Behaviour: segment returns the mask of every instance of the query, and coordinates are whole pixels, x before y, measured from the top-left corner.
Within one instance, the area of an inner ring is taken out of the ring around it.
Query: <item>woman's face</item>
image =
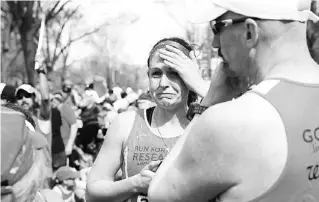
[[[149,86],[151,94],[155,102],[160,106],[166,108],[174,108],[181,105],[186,104],[189,91],[187,87],[177,72],[176,72],[171,68],[164,64],[163,59],[159,57],[159,53],[157,50],[151,57],[148,75],[149,77]]]

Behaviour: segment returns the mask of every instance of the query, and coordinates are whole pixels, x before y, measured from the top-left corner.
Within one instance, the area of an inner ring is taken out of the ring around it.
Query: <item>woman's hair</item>
[[[193,49],[189,43],[188,43],[183,39],[176,37],[173,37],[169,38],[165,38],[157,42],[153,47],[150,52],[147,62],[148,67],[150,67],[150,63],[152,58],[154,54],[158,49],[158,47],[161,43],[162,44],[167,41],[172,41],[177,43],[181,45],[185,48],[186,48],[188,52],[192,51]],[[197,100],[198,96],[195,92],[191,91],[189,91],[189,93],[187,103],[188,107],[192,102],[195,102]],[[188,55],[187,55],[188,57],[190,56]]]

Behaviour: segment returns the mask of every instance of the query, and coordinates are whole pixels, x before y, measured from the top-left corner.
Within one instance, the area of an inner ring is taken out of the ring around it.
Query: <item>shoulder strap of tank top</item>
[[[155,109],[155,107],[151,107],[153,108],[146,109],[146,114],[147,120],[149,124],[150,125],[151,125],[153,113]]]
[[[124,149],[127,145],[127,143],[130,138],[134,133],[135,135],[135,130],[136,130],[146,124],[144,118],[144,114],[145,110],[138,110],[135,116],[135,119],[130,132],[126,139],[124,140],[122,149]],[[123,150],[122,153],[124,152]]]

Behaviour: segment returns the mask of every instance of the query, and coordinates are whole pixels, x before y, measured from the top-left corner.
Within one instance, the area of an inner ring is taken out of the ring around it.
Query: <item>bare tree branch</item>
[[[7,1],[7,4],[9,8],[9,10],[12,15],[13,20],[16,22],[16,27],[20,27],[20,26],[22,22],[21,15],[19,14],[22,14],[18,12],[18,9],[17,2],[11,1]]]
[[[56,55],[58,46],[61,36],[62,33],[67,23],[76,12],[78,11],[79,7],[78,5],[78,7],[73,10],[72,10],[70,14],[66,15],[64,22],[63,21],[62,25],[61,29],[60,29],[55,41],[55,49],[53,53],[55,55]]]
[[[52,9],[53,13],[52,11],[50,18],[51,16],[51,19],[55,18],[64,8],[66,4],[67,4],[72,0],[69,0],[67,1],[63,4],[61,6],[57,11],[54,11],[56,7],[55,7],[53,11]]]
[[[52,9],[49,9],[51,10],[47,13],[46,18],[45,24],[46,23],[47,25],[48,21],[50,21],[53,17],[53,13],[57,6],[59,5],[60,1],[57,1],[55,5],[54,5]]]
[[[49,34],[48,27],[46,27],[45,31],[46,29],[46,47],[47,55],[47,59],[51,60],[50,48],[49,43]]]
[[[15,55],[11,60],[8,65],[9,68],[17,58],[21,52],[22,50],[22,48],[20,47]]]
[[[103,26],[99,27],[89,32],[87,32],[78,37],[74,38],[75,39],[70,39],[66,45],[62,48],[61,49],[57,55],[56,54],[56,59],[59,58],[59,57],[72,43],[81,39],[87,36],[99,31],[102,27]]]

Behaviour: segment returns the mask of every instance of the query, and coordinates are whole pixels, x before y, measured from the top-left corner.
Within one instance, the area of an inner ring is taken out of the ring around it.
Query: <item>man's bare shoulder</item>
[[[194,138],[196,137],[198,141],[214,144],[222,145],[224,151],[231,152],[230,155],[241,155],[248,159],[251,158],[257,158],[257,153],[263,152],[265,156],[271,156],[278,152],[285,154],[286,146],[286,136],[284,124],[277,110],[266,100],[260,96],[254,93],[247,93],[238,99],[213,106],[209,108],[199,117],[194,125]],[[208,144],[207,149],[211,149],[215,152],[215,148],[211,147]]]
[[[216,180],[211,172],[212,168],[219,168],[213,171],[231,182],[235,182],[238,189],[247,190],[255,190],[250,193],[245,191],[240,193],[245,193],[243,197],[249,198],[262,193],[270,187],[279,177],[286,163],[288,150],[286,133],[284,125],[280,116],[276,109],[266,100],[257,94],[252,93],[248,93],[235,100],[213,106],[208,109],[200,116],[195,121],[192,129],[189,134],[183,146],[182,159],[190,159],[186,156],[192,155],[193,161],[197,161],[197,165],[201,165],[201,172],[211,180],[212,184]],[[260,178],[260,173],[263,173],[264,178]],[[232,195],[237,193],[228,192]],[[198,169],[197,166],[194,170]]]

